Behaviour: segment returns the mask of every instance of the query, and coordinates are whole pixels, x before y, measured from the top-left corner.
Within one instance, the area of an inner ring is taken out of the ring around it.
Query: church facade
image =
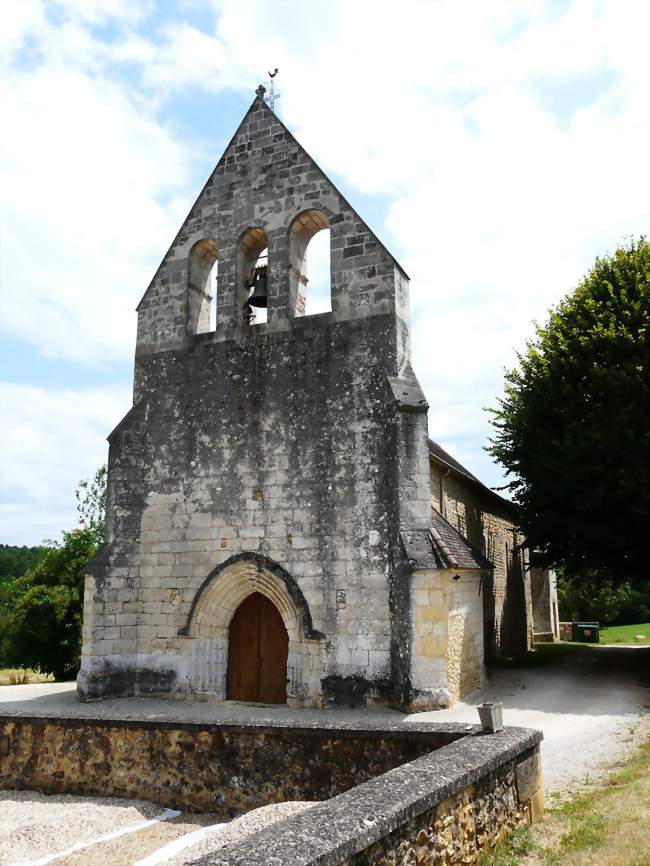
[[[527,647],[532,639],[531,608],[524,550],[511,507],[427,438],[427,404],[410,363],[409,282],[406,273],[265,103],[261,89],[164,258],[139,305],[133,407],[109,436],[106,545],[87,569],[79,697],[88,700],[117,695],[150,694],[280,703],[301,707],[382,702],[409,710],[445,707],[482,683],[486,653]],[[324,228],[330,229],[331,312],[304,316],[308,282],[304,261],[310,239]],[[214,267],[218,267],[216,322],[210,320]],[[255,323],[253,304],[267,307],[267,322]]]

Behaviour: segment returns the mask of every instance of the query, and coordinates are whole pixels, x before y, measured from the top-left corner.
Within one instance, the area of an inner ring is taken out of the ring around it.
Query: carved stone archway
[[[267,597],[279,611],[289,637],[287,703],[291,706],[319,706],[321,702],[321,681],[324,674],[324,635],[313,629],[308,604],[296,581],[278,564],[258,554],[244,553],[232,557],[212,571],[198,589],[184,626],[178,634],[187,638],[188,672],[189,681],[193,690],[215,694],[221,700],[225,700],[228,653],[228,632],[231,619],[243,601],[255,592]]]

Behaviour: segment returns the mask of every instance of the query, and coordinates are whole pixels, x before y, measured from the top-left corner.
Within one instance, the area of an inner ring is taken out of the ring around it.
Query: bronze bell
[[[252,295],[248,298],[248,304],[255,307],[263,308],[267,308],[268,292],[267,286],[268,282],[267,271],[267,266],[264,265],[259,267],[255,268],[251,282],[253,289]]]

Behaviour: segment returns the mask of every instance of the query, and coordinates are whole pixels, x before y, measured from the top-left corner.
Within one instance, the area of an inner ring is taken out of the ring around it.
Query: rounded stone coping
[[[221,852],[207,855],[192,862],[192,866],[336,866],[419,815],[495,770],[519,757],[525,759],[542,740],[542,732],[530,729],[506,728],[495,735],[477,731],[409,763],[404,764],[329,800],[316,804],[304,813],[290,817]]]
[[[33,724],[42,726],[48,724],[65,727],[133,728],[171,730],[185,730],[247,734],[277,734],[289,732],[305,736],[332,735],[369,738],[378,735],[399,739],[426,739],[437,736],[453,741],[481,731],[481,727],[458,723],[414,723],[402,724],[379,720],[330,721],[310,720],[301,721],[295,717],[275,720],[262,719],[245,721],[223,719],[211,721],[204,720],[156,719],[140,716],[118,717],[69,714],[48,715],[9,711],[0,713],[0,726],[7,723]]]

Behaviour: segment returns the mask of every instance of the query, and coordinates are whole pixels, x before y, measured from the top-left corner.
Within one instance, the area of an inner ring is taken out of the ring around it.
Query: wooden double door
[[[274,604],[261,593],[253,593],[244,600],[236,611],[230,624],[229,633],[227,684],[227,698],[233,700],[280,704],[286,702],[288,635],[281,616]]]

